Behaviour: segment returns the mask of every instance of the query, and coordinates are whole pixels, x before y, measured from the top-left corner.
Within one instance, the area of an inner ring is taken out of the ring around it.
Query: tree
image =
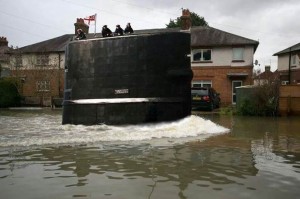
[[[247,96],[241,99],[241,101],[237,107],[237,113],[241,115],[263,116],[275,116],[278,114],[279,96],[280,78],[276,77],[272,81],[268,81],[263,84],[258,85],[247,92]]]
[[[209,26],[207,22],[205,21],[204,17],[202,17],[197,14],[193,12],[190,12],[191,18],[192,27],[193,26]],[[172,20],[171,18],[169,24],[166,24],[166,27],[169,28],[181,27],[182,25],[182,21],[181,17],[177,17],[177,19]]]
[[[5,78],[1,79],[0,80],[0,108],[4,108],[8,107],[19,106],[21,101],[21,97],[19,93],[18,92],[17,88],[15,85],[17,84],[17,80],[14,78]]]

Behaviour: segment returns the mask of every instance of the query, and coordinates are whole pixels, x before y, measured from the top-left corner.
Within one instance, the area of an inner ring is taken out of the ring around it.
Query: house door
[[[242,86],[242,81],[238,80],[234,81],[232,81],[232,104],[236,104],[236,87],[238,87]]]

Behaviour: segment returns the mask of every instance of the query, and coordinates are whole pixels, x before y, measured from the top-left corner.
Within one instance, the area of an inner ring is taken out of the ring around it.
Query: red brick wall
[[[26,99],[27,97],[31,101],[45,105],[43,102],[43,98],[59,97],[63,97],[64,81],[64,71],[63,69],[57,70],[58,69],[52,70],[48,70],[44,69],[46,70],[13,70],[12,73],[13,76],[20,78],[24,81],[19,89],[20,94]],[[38,81],[50,81],[50,90],[48,91],[37,91],[36,82]],[[49,105],[49,103],[45,103],[48,105]]]
[[[87,34],[89,33],[89,27],[88,25],[84,23],[84,19],[80,18],[77,18],[77,20],[75,24],[74,22],[75,30],[75,36],[77,33],[77,29],[82,29],[83,32]]]
[[[212,82],[212,87],[220,94],[222,105],[228,105],[232,104],[232,81],[235,80],[241,80],[243,85],[248,85],[253,84],[252,77],[252,68],[251,66],[245,67],[233,67],[227,66],[229,67],[223,66],[225,67],[192,67],[193,73],[194,73],[193,80],[191,81],[204,80],[211,80]],[[227,74],[230,73],[246,73],[249,75],[245,77],[228,77]]]
[[[294,69],[292,70],[291,71],[291,84],[300,84],[300,69]]]
[[[291,84],[299,84],[300,82],[300,69],[292,69],[291,72]],[[280,75],[280,80],[283,81],[289,81],[289,71],[287,70],[282,70],[284,71],[279,71]]]

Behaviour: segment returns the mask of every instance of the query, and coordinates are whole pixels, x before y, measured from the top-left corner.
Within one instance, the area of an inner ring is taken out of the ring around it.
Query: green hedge
[[[16,86],[17,85],[17,81],[13,79],[0,79],[0,108],[12,107],[19,106],[21,102],[21,97]]]
[[[238,104],[237,108],[237,112],[239,115],[260,116],[276,116],[277,114],[278,106],[279,92],[279,88],[278,84],[267,84],[265,85],[258,86],[253,90],[254,92],[250,95],[249,95],[239,100],[241,100]]]

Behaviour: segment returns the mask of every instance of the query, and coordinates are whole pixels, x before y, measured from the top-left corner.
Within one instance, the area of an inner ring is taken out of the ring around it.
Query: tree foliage
[[[192,26],[208,26],[208,24],[204,18],[193,12],[190,12],[191,16],[191,22]],[[181,27],[182,25],[182,21],[181,17],[177,17],[177,19],[172,20],[171,18],[169,24],[166,24],[166,27],[169,28]]]
[[[8,79],[0,79],[0,107],[3,108],[17,106],[19,106],[21,101],[21,97],[18,92],[17,87],[16,88],[17,81],[13,79]]]
[[[275,116],[278,114],[279,94],[279,88],[280,82],[281,81],[277,80],[275,81],[270,83],[266,83],[258,86],[254,88],[253,93],[247,97],[244,98],[238,106],[237,109],[238,114],[242,115],[259,116]]]

